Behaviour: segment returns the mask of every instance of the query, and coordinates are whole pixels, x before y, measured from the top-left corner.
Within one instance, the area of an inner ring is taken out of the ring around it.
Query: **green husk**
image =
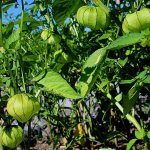
[[[2,144],[3,145],[12,149],[18,146],[23,140],[23,129],[19,126],[13,126],[9,127],[4,127],[3,131],[2,132],[1,142]]]
[[[17,94],[13,96],[10,98],[9,99],[7,105],[7,110],[9,114],[20,122],[23,122],[21,123],[28,121],[33,115],[39,111],[40,107],[40,105],[36,98],[35,98],[32,96],[28,94],[24,94],[24,93],[22,94]]]
[[[141,32],[141,31],[146,29],[149,28],[150,28],[150,9],[146,8],[143,8],[142,10],[135,12],[131,14],[127,14],[123,22],[122,26],[124,33],[135,32]]]
[[[60,36],[56,34],[52,34],[48,39],[48,43],[52,45],[60,43],[61,39],[61,37]]]
[[[86,6],[82,6],[84,7],[80,7],[77,12],[77,22],[82,25],[88,27],[89,27],[96,30],[102,29],[106,28],[109,24],[110,20],[109,13],[108,13],[101,8],[102,7]]]

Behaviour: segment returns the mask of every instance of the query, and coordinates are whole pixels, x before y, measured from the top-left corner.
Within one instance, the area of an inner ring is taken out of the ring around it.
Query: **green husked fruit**
[[[48,43],[52,45],[57,44],[59,44],[61,40],[61,37],[60,36],[56,34],[53,34],[49,37],[48,42]]]
[[[23,122],[21,123],[28,121],[33,115],[39,111],[40,107],[40,105],[37,99],[31,95],[30,94],[26,94],[22,93],[23,94],[17,94],[13,96],[10,98],[9,99],[7,105],[7,110],[9,114],[20,122]]]
[[[80,7],[77,12],[77,19],[78,23],[84,26],[86,26],[96,30],[102,29],[106,28],[109,24],[110,20],[109,13],[108,13],[101,8],[102,7],[86,6],[82,6],[84,7]]]
[[[47,40],[50,35],[49,31],[50,30],[46,29],[44,30],[43,30],[41,34],[41,38],[44,40]]]
[[[146,29],[149,28],[150,28],[150,9],[146,8],[143,8],[142,10],[135,12],[131,14],[127,14],[127,15],[124,20],[122,26],[124,33],[135,32],[141,32],[141,31]]]
[[[2,144],[3,145],[12,149],[16,147],[23,141],[23,136],[24,138],[23,133],[23,129],[19,126],[11,126],[9,127],[4,127],[1,134],[1,138],[0,141]]]

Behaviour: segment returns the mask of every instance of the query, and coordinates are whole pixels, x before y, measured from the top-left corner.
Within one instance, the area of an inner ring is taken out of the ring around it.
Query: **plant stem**
[[[22,8],[22,14],[21,18],[20,31],[20,43],[21,41],[22,34],[23,26],[24,14],[24,2],[25,1],[21,0]],[[21,44],[20,45],[21,47]]]
[[[130,114],[125,114],[125,116],[129,122],[131,122],[137,129],[138,130],[140,131],[142,129],[140,125],[134,117],[135,116],[131,116]],[[105,95],[108,97],[106,98],[110,98],[108,99],[115,101],[115,104],[122,113],[124,113],[123,108],[120,104],[120,103],[115,100],[115,98],[114,100],[110,94]]]
[[[21,0],[22,10],[21,20],[20,27],[20,48],[21,50],[22,36],[23,25],[24,19],[24,2],[25,1]],[[22,82],[25,93],[27,92],[26,90],[25,81],[24,73],[23,69],[24,71],[22,63],[22,59],[18,53],[19,57],[19,61],[21,68],[21,72]]]
[[[31,120],[29,120],[28,123],[28,141],[27,148],[30,149],[31,136]]]
[[[129,114],[126,114],[125,116],[128,120],[130,122],[137,128],[137,130],[141,131],[139,130],[141,130],[141,126],[140,125],[134,117]],[[115,104],[119,109],[123,114],[123,108],[120,104],[119,102],[115,102]]]
[[[23,69],[21,65],[21,72],[22,78],[23,86],[25,93],[27,92],[26,89],[24,76]]]
[[[46,19],[52,30],[53,32],[54,28],[54,25],[52,19],[51,20],[50,16],[48,9],[48,6],[47,9],[47,14],[44,15]],[[39,7],[41,11],[44,11],[44,9],[42,5],[42,4],[43,3],[39,4]],[[48,4],[47,3],[47,5],[48,5]]]
[[[0,1],[0,48],[3,44],[2,37],[2,1]]]

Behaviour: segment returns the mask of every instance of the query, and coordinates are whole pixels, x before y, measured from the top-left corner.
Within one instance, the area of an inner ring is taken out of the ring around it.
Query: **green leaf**
[[[119,58],[118,63],[121,67],[125,66],[126,62],[127,64],[128,58],[127,56],[124,60],[120,59]]]
[[[11,35],[10,35],[6,41],[6,44],[5,45],[7,49],[9,48],[12,43],[18,41],[20,38],[20,28],[17,28],[17,29],[13,31]]]
[[[7,5],[3,7],[3,13],[5,13],[15,4],[10,3],[12,4],[7,4]]]
[[[100,70],[100,68],[103,62],[104,62],[108,52],[105,48],[101,48],[103,49],[99,49],[89,56],[89,57],[86,61],[83,67],[80,79],[79,78],[79,82],[76,87],[77,87],[78,90],[83,97],[86,96],[86,95],[91,89],[96,80]]]
[[[10,33],[10,31],[11,33],[14,27],[14,23],[12,22],[10,22],[10,23],[6,25],[3,29],[3,33],[7,34],[8,36]]]
[[[66,0],[55,0],[53,4],[53,10],[52,10],[54,18],[58,24],[60,24],[64,22],[67,17],[70,17],[71,14],[75,12],[76,13],[78,8],[81,6],[81,0],[68,0],[70,1]]]
[[[148,76],[144,79],[146,80],[143,80],[143,83],[150,84],[150,75],[146,75]]]
[[[138,139],[131,139],[127,145],[126,150],[130,150],[137,140]]]
[[[125,35],[118,38],[109,45],[107,47],[108,50],[113,50],[120,49],[127,46],[132,45],[136,43],[142,42],[141,41],[144,37],[144,35],[140,33],[128,33],[130,34],[125,34]]]
[[[150,131],[147,132],[147,136],[150,140]]]
[[[28,62],[37,62],[39,59],[39,57],[35,55],[31,55],[27,54],[29,55],[24,55],[22,59],[23,61]]]
[[[145,135],[146,137],[145,130],[143,128],[140,130],[136,130],[135,133],[135,137],[138,139],[144,139]]]
[[[124,114],[130,113],[129,112],[134,105],[139,96],[139,93],[141,88],[141,84],[137,81],[131,88],[130,90],[129,90],[127,95],[123,95],[123,104]]]
[[[39,83],[37,84],[43,85],[45,90],[54,94],[56,94],[60,96],[62,96],[66,98],[77,99],[81,98],[81,96],[75,92],[75,90],[68,84],[66,80],[61,77],[61,75],[56,72],[52,71],[45,72],[45,71],[39,75],[39,78],[38,76],[31,81],[35,81],[41,77],[43,78],[37,82]]]
[[[141,79],[141,80],[145,78],[148,71],[146,68],[144,71],[140,72],[138,76],[136,77],[140,79]]]
[[[113,34],[111,33],[106,33],[104,34],[100,37],[96,39],[96,43],[97,42],[101,40],[107,39]]]
[[[115,97],[116,102],[117,101],[118,102],[122,100],[122,98],[123,94],[121,93],[119,94]]]
[[[25,17],[24,16],[23,21],[27,23],[27,22],[30,23],[28,22],[33,23],[37,23],[39,26],[43,24],[42,23],[41,21],[38,21],[31,17]],[[20,24],[21,23],[21,19],[18,19],[18,20],[13,23],[15,24]]]
[[[130,84],[134,82],[135,82],[136,79],[133,79],[129,80],[122,80],[118,83],[121,84]]]

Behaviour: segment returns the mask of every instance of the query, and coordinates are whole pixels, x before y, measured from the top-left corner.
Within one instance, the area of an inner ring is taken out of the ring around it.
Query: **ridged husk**
[[[61,37],[60,36],[56,34],[52,34],[48,39],[48,43],[52,45],[57,44],[59,44],[61,40]]]
[[[10,115],[20,122],[23,122],[21,123],[28,121],[33,115],[39,111],[40,107],[40,105],[38,101],[35,97],[31,96],[32,95],[21,93],[23,94],[17,94],[13,96],[10,98],[9,99],[7,105],[7,110]]]
[[[127,14],[127,15],[124,20],[122,26],[124,33],[135,32],[141,32],[141,31],[146,29],[149,28],[150,28],[150,9],[146,8],[143,8],[142,10],[135,12],[131,14]]]
[[[44,40],[47,40],[50,35],[50,33],[48,29],[44,29],[46,30],[43,30],[41,34],[41,38]]]
[[[23,141],[23,136],[24,138],[23,133],[23,129],[19,126],[11,126],[9,127],[4,127],[2,131],[1,132],[1,138],[0,140],[1,144],[12,149],[16,147]]]
[[[106,28],[109,24],[110,20],[109,13],[108,13],[105,11],[103,11],[105,10],[100,8],[102,7],[86,6],[82,6],[84,7],[80,7],[77,12],[77,22],[82,25],[88,27],[89,27],[96,30],[102,29]]]

